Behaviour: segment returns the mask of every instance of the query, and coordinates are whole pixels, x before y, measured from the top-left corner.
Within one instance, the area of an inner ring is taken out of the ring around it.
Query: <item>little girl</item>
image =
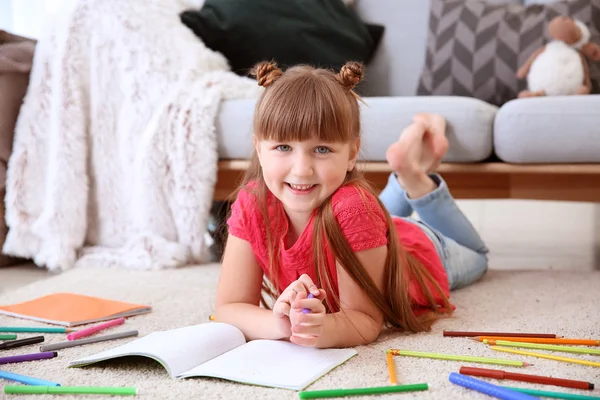
[[[443,179],[433,173],[448,149],[444,119],[437,115],[419,114],[387,152],[387,159],[394,172],[379,199],[356,167],[360,146],[359,98],[352,89],[363,78],[363,65],[351,61],[337,73],[301,65],[282,72],[274,63],[260,63],[255,70],[258,84],[266,88],[256,104],[253,130],[255,151],[246,178],[238,190],[227,222],[229,230],[217,292],[215,319],[238,327],[248,339],[284,339],[300,345],[324,348],[353,346],[373,342],[385,326],[416,332],[429,330],[434,319],[451,313],[453,308],[448,299],[450,290],[469,284],[482,276],[487,268],[487,249],[475,230],[456,205]],[[419,214],[420,221],[408,218],[414,210]],[[273,299],[269,304],[263,294]]]

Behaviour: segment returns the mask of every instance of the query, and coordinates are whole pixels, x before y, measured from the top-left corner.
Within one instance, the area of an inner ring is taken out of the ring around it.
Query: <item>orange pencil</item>
[[[487,339],[488,340],[500,340],[516,342],[535,343],[557,344],[574,345],[581,345],[596,346],[600,345],[600,340],[584,339],[558,338],[554,339],[550,338],[540,338],[518,337],[504,337],[482,336],[471,338],[473,339],[482,342]]]
[[[397,385],[397,379],[395,370],[395,366],[392,352],[388,350],[386,353],[387,353],[387,360],[388,368],[390,379],[390,384],[393,385]]]

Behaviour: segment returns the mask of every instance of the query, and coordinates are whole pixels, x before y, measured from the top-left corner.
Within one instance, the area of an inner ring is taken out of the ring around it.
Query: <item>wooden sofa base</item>
[[[460,199],[523,199],[592,202],[600,202],[600,164],[533,164],[529,165],[493,162],[469,164],[443,163],[438,170],[448,184],[455,198]],[[247,160],[225,160],[218,163],[218,178],[214,196],[215,200],[226,200],[239,183],[248,164]],[[390,170],[386,162],[365,162],[360,164],[368,180],[380,190],[386,185]]]

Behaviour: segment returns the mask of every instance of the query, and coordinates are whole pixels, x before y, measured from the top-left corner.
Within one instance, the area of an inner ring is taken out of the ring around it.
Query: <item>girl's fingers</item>
[[[326,299],[326,293],[324,289],[319,289],[319,295],[315,297],[317,297],[321,302]]]
[[[301,324],[300,325],[296,325],[292,327],[292,334],[294,335],[313,336],[317,336],[321,333],[322,329],[323,328],[319,325],[315,325]]]
[[[288,302],[291,304],[296,299],[298,292],[292,289],[288,293],[287,299],[288,297]]]
[[[291,308],[289,304],[287,303],[281,303],[280,309],[281,307],[281,313],[284,315],[289,317],[290,312]]]
[[[305,289],[305,292],[310,293],[311,293],[315,296],[319,296],[319,289],[314,283],[310,277],[306,274],[302,274],[304,275],[301,275],[297,282],[301,282]]]
[[[289,317],[290,312],[291,308],[289,303],[284,302],[279,302],[276,306],[274,310],[275,315],[279,317],[287,316]]]
[[[298,315],[298,316],[295,321],[295,325],[304,325],[319,326],[323,324],[323,320],[321,315],[314,313],[307,313],[309,314],[304,314]]]
[[[325,308],[320,299],[318,298],[306,298],[306,294],[298,295],[291,305],[295,310],[299,311],[303,309],[309,309],[311,312],[316,313],[325,312]]]
[[[301,346],[312,347],[316,346],[318,339],[318,337],[307,337],[292,335],[289,340],[293,343]]]

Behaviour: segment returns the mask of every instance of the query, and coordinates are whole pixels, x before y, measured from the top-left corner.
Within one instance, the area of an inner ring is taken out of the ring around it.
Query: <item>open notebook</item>
[[[150,306],[128,303],[120,301],[71,293],[55,293],[20,303],[0,306],[0,314],[70,327],[123,317],[127,317],[147,313],[152,310]]]
[[[75,360],[69,363],[69,367],[79,367],[105,360],[128,356],[144,356],[154,359],[163,365],[172,378],[205,377],[213,377],[242,383],[296,390],[301,390],[353,356],[358,353],[353,349],[318,349],[299,346],[289,342],[273,340],[257,340],[246,342],[243,333],[234,326],[222,323],[206,323],[172,330],[155,332],[124,345],[93,355]]]

